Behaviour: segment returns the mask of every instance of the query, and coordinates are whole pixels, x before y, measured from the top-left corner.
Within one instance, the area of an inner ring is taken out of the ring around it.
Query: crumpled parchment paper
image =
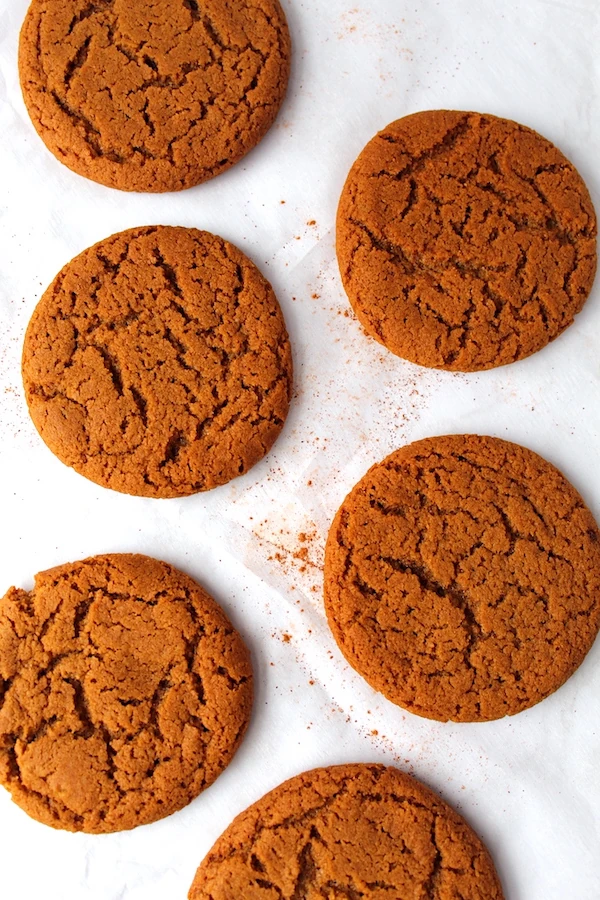
[[[467,376],[425,371],[395,358],[363,334],[343,295],[334,258],[334,223],[337,200],[350,165],[372,134],[397,117],[425,108],[475,109],[516,119],[548,136],[578,165],[600,210],[600,62],[600,5],[594,0],[354,0],[284,0],[295,49],[291,90],[275,126],[260,147],[230,172],[205,185],[174,195],[126,195],[85,181],[57,163],[34,134],[20,95],[16,59],[18,33],[28,0],[0,0],[0,464],[1,594],[12,584],[28,588],[36,571],[105,551],[140,551],[170,561],[201,581],[223,605],[252,648],[257,686],[254,720],[236,759],[213,787],[183,811],[164,821],[120,835],[94,837],[57,832],[29,820],[0,789],[0,896],[50,900],[158,900],[184,898],[197,865],[233,816],[282,780],[310,767],[347,761],[382,761],[412,771],[460,810],[487,842],[511,900],[597,900],[600,894],[600,640],[576,675],[555,695],[518,717],[484,725],[440,725],[408,714],[379,697],[345,664],[325,624],[321,594],[323,549],[329,523],[342,499],[368,466],[405,442],[438,433],[476,431],[527,444],[562,469],[600,517],[600,281],[575,325],[558,341],[531,359],[497,371]],[[64,466],[43,446],[27,416],[19,378],[23,331],[41,293],[65,262],[97,240],[131,226],[159,223],[194,226],[217,232],[245,250],[273,283],[285,313],[295,352],[296,394],[288,425],[270,456],[244,477],[209,494],[174,501],[148,501],[101,490]]]

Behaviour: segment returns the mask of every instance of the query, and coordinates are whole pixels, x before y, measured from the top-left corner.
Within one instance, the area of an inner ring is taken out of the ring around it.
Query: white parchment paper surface
[[[0,788],[0,897],[24,900],[183,900],[199,861],[236,814],[286,778],[314,766],[353,761],[380,761],[412,771],[461,811],[490,846],[509,900],[599,900],[600,890],[600,640],[576,675],[555,695],[518,717],[484,725],[437,724],[407,714],[375,694],[344,662],[325,624],[321,592],[323,548],[329,524],[343,497],[368,467],[405,442],[443,432],[483,432],[517,441],[539,452],[564,471],[600,519],[600,280],[575,324],[563,337],[533,358],[500,370],[468,376],[433,372],[403,362],[366,337],[348,309],[334,259],[334,221],[337,202],[348,168],[371,135],[397,117],[422,109],[444,107],[494,113],[521,121],[553,140],[580,169],[600,211],[600,2],[592,0],[284,0],[295,48],[291,88],[276,125],[261,145],[237,167],[204,186],[172,195],[128,195],[87,182],[57,163],[40,142],[27,117],[18,86],[16,48],[27,0],[0,0],[0,595],[11,585],[30,587],[35,571],[105,551],[137,551],[163,558],[196,578],[218,599],[252,648],[257,689],[250,732],[232,764],[213,787],[184,810],[164,821],[120,835],[94,837],[57,832],[31,821]],[[23,330],[42,292],[63,264],[83,249],[116,231],[142,224],[178,224],[212,230],[239,245],[271,280],[281,302],[295,349],[296,395],[286,430],[267,459],[234,484],[184,500],[154,501],[123,496],[95,486],[61,464],[43,445],[28,418],[19,381]]]

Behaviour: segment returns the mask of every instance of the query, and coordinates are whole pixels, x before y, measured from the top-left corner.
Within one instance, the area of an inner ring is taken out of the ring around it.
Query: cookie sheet
[[[507,368],[469,376],[422,370],[390,355],[365,335],[349,310],[335,265],[334,232],[336,204],[348,169],[368,138],[394,118],[425,108],[475,109],[517,119],[552,139],[579,168],[600,211],[600,65],[600,7],[595,0],[438,0],[284,0],[295,48],[291,88],[276,125],[258,149],[223,177],[178,195],[126,195],[85,181],[58,164],[38,139],[27,117],[19,89],[16,64],[17,38],[28,0],[0,0],[0,369],[1,593],[12,584],[28,588],[36,571],[106,551],[138,551],[167,560],[199,580],[221,603],[252,648],[257,686],[254,716],[246,740],[226,773],[187,809],[162,822],[124,834],[96,837],[55,832],[28,819],[0,789],[1,895],[52,900],[156,900],[184,898],[198,863],[235,814],[289,776],[314,766],[351,761],[376,761],[399,766],[424,780],[467,817],[493,853],[508,900],[596,900],[600,895],[600,640],[575,676],[551,698],[512,719],[481,725],[440,724],[417,718],[377,696],[344,662],[325,624],[322,599],[322,560],[328,526],[343,497],[370,465],[403,443],[442,432],[481,432],[520,442],[545,456],[565,472],[600,520],[600,280],[574,326],[541,354]],[[246,251],[272,282],[284,310],[295,351],[296,394],[287,426],[271,455],[243,478],[213,492],[181,500],[153,501],[117,495],[91,484],[58,462],[40,441],[26,413],[20,381],[20,355],[24,328],[41,293],[64,263],[93,242],[124,228],[159,222],[214,230]]]

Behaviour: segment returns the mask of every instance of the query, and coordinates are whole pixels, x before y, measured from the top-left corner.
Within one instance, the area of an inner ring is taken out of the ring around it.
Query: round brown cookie
[[[387,898],[429,897],[471,900],[502,900],[502,889],[488,852],[466,822],[427,787],[396,769],[375,765],[342,765],[307,772],[282,784],[236,818],[200,865],[189,893],[189,900],[268,900],[272,898],[315,900],[341,898],[383,900]]]
[[[269,283],[239,250],[219,237],[192,229],[165,227],[144,227],[120,233],[83,252],[62,270],[39,302],[27,330],[23,354],[23,377],[30,414],[43,440],[62,461],[96,483],[126,493],[151,497],[179,497],[216,487],[247,471],[269,451],[285,422],[292,388],[291,350],[280,308]]]
[[[11,588],[0,602],[0,782],[11,792],[13,801],[34,818],[55,828],[92,833],[120,831],[158,820],[184,807],[215,780],[232,758],[247,727],[252,705],[252,674],[249,654],[241,639],[215,601],[191,579],[165,563],[139,555],[111,554],[61,566],[37,575],[33,592]]]
[[[278,0],[153,0],[152,4],[124,0],[33,0],[22,28],[19,55],[20,79],[25,102],[36,130],[54,156],[77,173],[107,186],[130,191],[159,192],[180,190],[208,180],[236,163],[261,140],[271,125],[284,98],[289,75],[290,41],[285,17]]]
[[[578,493],[553,466],[528,449],[490,437],[454,435],[423,440],[403,448],[371,468],[343,502],[330,530],[325,559],[325,604],[330,627],[345,658],[376,690],[413,713],[442,721],[484,721],[515,714],[539,702],[561,686],[579,666],[595,640],[600,624],[600,532]]]
[[[337,223],[337,252],[343,283],[355,312],[366,330],[395,354],[420,365],[457,371],[476,371],[504,365],[529,356],[560,335],[572,323],[591,290],[596,268],[596,217],[588,191],[577,171],[556,147],[531,129],[504,119],[469,112],[429,111],[408,116],[389,125],[367,145],[350,171],[340,202]]]

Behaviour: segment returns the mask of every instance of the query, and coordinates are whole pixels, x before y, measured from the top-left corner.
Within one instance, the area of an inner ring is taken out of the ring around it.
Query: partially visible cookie
[[[286,92],[290,62],[290,38],[280,0],[155,0],[151,3],[123,0],[32,0],[21,33],[19,56],[20,79],[26,105],[37,132],[53,155],[75,172],[107,186],[129,191],[153,192],[176,191],[204,182],[235,164],[261,140],[273,122]]]
[[[307,772],[280,785],[236,818],[200,865],[189,893],[189,900],[300,900],[333,900],[337,898],[383,900],[387,898],[462,898],[466,900],[503,900],[502,888],[486,848],[463,819],[428,788],[398,770],[377,765],[342,765]]]
[[[160,226],[136,228],[113,236],[88,249],[66,265],[42,297],[27,328],[23,352],[23,378],[30,414],[43,440],[62,461],[96,483],[125,493],[150,497],[180,497],[219,486],[251,469],[270,449],[285,423],[292,389],[291,350],[281,310],[272,289],[250,260],[234,246],[211,234],[193,229]]]
[[[600,629],[600,531],[578,493],[557,469],[533,452],[503,440],[473,435],[454,435],[423,440],[404,447],[371,468],[344,501],[333,522],[327,543],[325,565],[325,601],[328,620],[338,645],[349,663],[376,689],[393,702],[421,716],[444,721],[484,721],[512,715],[538,703],[561,686],[584,660]]]
[[[343,284],[358,318],[367,331],[396,355],[423,366],[460,371],[486,370],[525,358],[558,337],[573,321],[590,293],[596,270],[596,216],[587,188],[575,168],[554,145],[531,129],[511,121],[478,113],[437,110],[413,114],[390,124],[365,147],[352,168],[342,193],[337,220],[337,252]]]
[[[92,833],[119,831],[158,820],[184,807],[215,780],[232,759],[247,727],[252,705],[252,673],[249,655],[241,639],[215,601],[189,577],[162,562],[139,555],[106,554],[37,574],[32,592],[11,588],[0,602],[0,782],[11,792],[13,801],[34,818],[55,828]]]

